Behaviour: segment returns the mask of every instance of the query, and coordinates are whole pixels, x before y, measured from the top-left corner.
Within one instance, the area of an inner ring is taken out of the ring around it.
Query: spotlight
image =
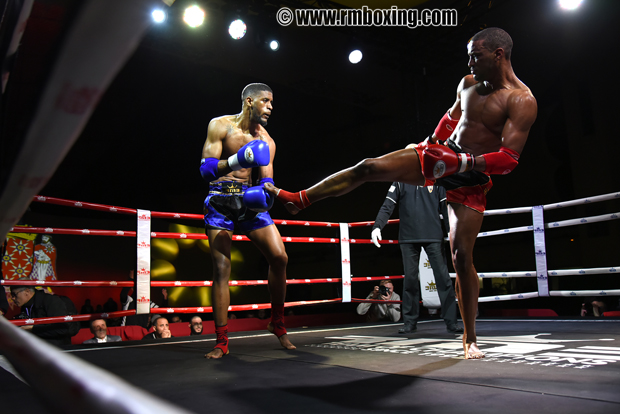
[[[349,55],[349,61],[354,64],[355,64],[359,63],[362,59],[363,56],[361,51],[356,49],[357,50],[353,50]]]
[[[574,10],[580,6],[582,2],[582,0],[559,0],[559,3],[560,7],[566,10]]]
[[[161,9],[154,9],[151,14],[152,18],[155,23],[162,23],[166,20],[167,16],[166,12]]]
[[[269,46],[271,50],[276,51],[279,49],[280,45],[278,41],[276,40],[272,40],[269,42]]]
[[[184,10],[186,11],[184,13],[183,19],[190,27],[194,28],[199,26],[203,24],[205,17],[205,12],[197,6],[192,6]]]
[[[238,20],[235,20],[230,24],[228,32],[233,39],[238,40],[244,37],[246,33],[247,29],[247,28],[246,24],[240,19],[236,19]]]

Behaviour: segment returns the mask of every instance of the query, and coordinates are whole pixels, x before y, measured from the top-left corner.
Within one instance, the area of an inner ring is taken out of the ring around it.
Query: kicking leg
[[[478,305],[479,289],[479,279],[473,264],[473,250],[476,238],[480,230],[483,218],[483,214],[459,204],[449,204],[450,234],[451,251],[453,264],[457,275],[456,290],[460,312],[463,319],[464,328],[463,343],[465,359],[476,359],[483,358],[484,354],[478,349],[475,327],[475,322]]]
[[[290,193],[275,187],[269,183],[264,186],[269,192],[277,196],[291,214],[296,214],[302,209],[307,207],[311,204],[325,198],[341,196],[353,190],[366,182],[392,182],[396,181],[414,185],[422,185],[426,182],[421,172],[420,164],[417,151],[413,149],[403,149],[375,158],[366,159],[354,166],[336,173],[307,189],[297,193]]]
[[[296,348],[289,340],[284,323],[284,306],[286,294],[286,267],[288,262],[288,258],[280,234],[275,225],[272,225],[253,231],[247,234],[248,238],[258,247],[269,263],[269,270],[268,274],[270,297],[271,295],[271,320],[267,326],[268,330],[277,336],[282,346],[286,349],[292,350]]]

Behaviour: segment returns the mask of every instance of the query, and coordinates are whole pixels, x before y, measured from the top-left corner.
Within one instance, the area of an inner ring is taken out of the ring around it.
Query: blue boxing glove
[[[218,169],[218,164],[219,160],[215,158],[211,157],[212,158],[203,158],[201,161],[200,171],[201,175],[205,181],[210,182],[215,180],[220,177]]]
[[[243,197],[243,202],[245,206],[251,210],[258,212],[264,212],[270,210],[274,204],[275,196],[264,190],[264,185],[267,181],[274,185],[273,178],[264,178],[258,181],[258,185],[250,188],[246,191]]]
[[[237,153],[229,157],[228,160],[229,167],[234,171],[244,168],[249,168],[268,165],[270,161],[269,147],[267,143],[259,139],[256,139],[243,146]]]

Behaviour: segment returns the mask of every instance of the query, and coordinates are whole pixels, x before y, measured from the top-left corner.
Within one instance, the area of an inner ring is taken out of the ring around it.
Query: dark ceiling
[[[576,81],[584,116],[579,128],[590,124],[605,128],[592,113],[595,107],[606,111],[614,105],[593,86],[600,85],[611,70],[608,57],[617,52],[618,2],[586,1],[579,11],[571,13],[560,11],[555,0],[444,0],[389,2],[389,6],[458,10],[458,25],[453,27],[281,27],[274,23],[277,8],[340,8],[337,3],[325,1],[196,1],[208,11],[206,25],[193,31],[180,22],[180,14],[189,1],[177,0],[171,8],[167,23],[150,27],[138,49],[113,82],[72,150],[42,193],[47,195],[156,210],[199,212],[206,187],[196,170],[209,119],[239,111],[239,93],[245,84],[262,80],[275,90],[275,110],[268,129],[278,144],[275,183],[292,190],[305,188],[340,168],[347,167],[365,157],[377,156],[423,139],[432,130],[444,111],[452,104],[457,83],[467,72],[466,42],[478,29],[495,25],[507,29],[515,41],[513,65],[518,76],[533,90],[541,108],[518,173],[502,178],[509,184],[495,186],[489,202],[491,208],[501,205],[530,205],[581,196],[588,191],[603,193],[613,186],[598,181],[594,184],[574,182],[584,175],[575,170],[574,153],[560,158],[554,149],[559,133],[551,133],[552,116],[567,116],[563,108],[572,108],[565,91]],[[4,99],[3,179],[28,124],[28,119],[64,32],[79,9],[80,1],[40,1],[36,1]],[[517,197],[507,188],[532,178],[545,155],[553,161],[550,170],[552,189],[534,189]],[[230,17],[239,13],[248,20],[248,35],[236,42],[225,33]],[[346,216],[346,207],[359,196],[349,195],[327,206],[308,211],[307,217],[323,218],[336,209]],[[386,185],[372,184],[366,189],[374,195],[367,210],[357,209],[358,216],[350,219],[373,219]],[[272,53],[256,41],[271,31],[281,38],[281,50]],[[364,51],[364,58],[358,66],[349,63],[346,56],[353,45]],[[343,6],[386,8],[387,2],[350,1]],[[298,163],[293,154],[304,153],[304,163]],[[91,172],[93,156],[97,161],[97,172]],[[564,120],[557,129],[567,129]]]

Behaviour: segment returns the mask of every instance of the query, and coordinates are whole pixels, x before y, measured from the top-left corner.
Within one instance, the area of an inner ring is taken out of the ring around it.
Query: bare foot
[[[276,197],[284,206],[291,215],[295,215],[301,211],[293,202],[287,201],[278,197],[281,190],[277,188],[273,185],[268,182],[264,184],[265,190]]]
[[[221,348],[215,348],[204,356],[206,357],[204,358],[211,359],[219,359],[223,357],[225,355],[229,354],[229,352],[227,349],[225,354]]]
[[[485,354],[481,351],[480,350],[475,342],[471,342],[473,343],[464,343],[464,355],[465,359],[481,359],[485,357]]]
[[[297,347],[293,345],[288,338],[288,334],[285,334],[278,337],[282,347],[289,350],[293,350]],[[270,321],[267,326],[268,331],[272,333],[274,333],[274,329],[273,325]]]

